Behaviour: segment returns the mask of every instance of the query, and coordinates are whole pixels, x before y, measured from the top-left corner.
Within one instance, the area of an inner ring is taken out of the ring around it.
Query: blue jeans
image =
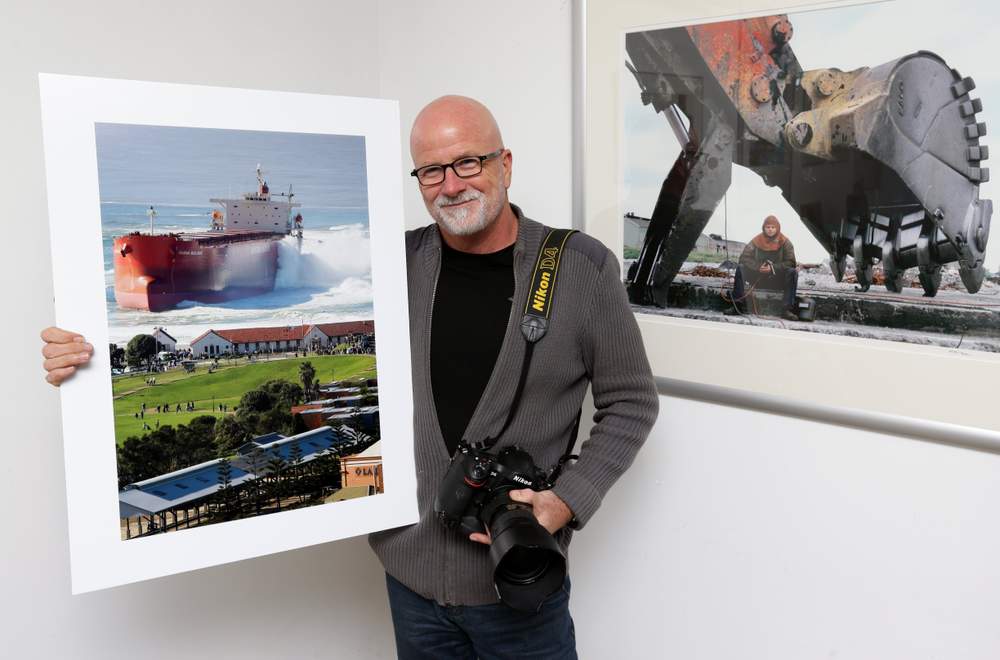
[[[514,658],[526,660],[576,660],[574,625],[568,609],[570,585],[568,577],[562,588],[547,599],[536,613],[519,612],[502,603],[477,606],[443,606],[414,592],[387,574],[387,588],[395,635],[398,660],[506,660]]]

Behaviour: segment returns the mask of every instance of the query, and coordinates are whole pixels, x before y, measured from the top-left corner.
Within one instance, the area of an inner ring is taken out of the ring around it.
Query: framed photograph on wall
[[[864,3],[780,4],[712,3],[697,10],[635,0],[620,2],[587,2],[584,112],[586,229],[620,252],[623,275],[657,376],[806,403],[991,431],[1000,430],[989,401],[1000,358],[1000,242],[990,240],[991,198],[986,127],[991,121],[990,98],[1000,95],[1000,83],[985,62],[988,45],[959,15],[993,15],[997,10],[982,0],[962,1],[962,10],[944,17],[937,6],[923,0]]]
[[[61,387],[73,592],[79,593],[362,534],[416,522],[401,191],[398,106],[394,101],[41,74],[40,81],[57,324],[81,333],[96,348],[90,364]]]

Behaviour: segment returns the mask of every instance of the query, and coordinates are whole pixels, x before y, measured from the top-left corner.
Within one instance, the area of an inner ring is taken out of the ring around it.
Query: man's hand
[[[570,522],[573,517],[573,513],[563,500],[549,490],[536,492],[530,489],[513,490],[509,494],[510,500],[530,505],[537,520],[546,530],[553,534]],[[487,534],[474,533],[469,536],[470,540],[489,545],[491,541]]]
[[[759,268],[759,272],[764,273],[769,273],[773,272],[773,270],[770,264],[766,263],[763,263]]]
[[[53,385],[58,386],[75,372],[76,367],[87,363],[93,353],[93,346],[85,342],[84,336],[54,327],[49,327],[41,332],[41,338],[45,343],[42,349],[42,353],[45,358],[43,366],[47,372],[46,381]]]

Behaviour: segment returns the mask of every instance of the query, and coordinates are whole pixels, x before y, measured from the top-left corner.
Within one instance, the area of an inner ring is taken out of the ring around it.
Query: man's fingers
[[[68,342],[70,343],[45,343],[42,348],[42,353],[45,358],[55,358],[71,354],[87,353],[92,355],[93,351],[93,346],[87,343]]]
[[[45,377],[47,382],[57,387],[75,371],[75,367],[67,367],[50,371]]]
[[[45,370],[50,372],[68,367],[74,367],[78,365],[86,363],[90,358],[90,353],[72,353],[74,354],[65,355],[45,360],[43,364]]]
[[[531,503],[535,495],[535,491],[528,489],[511,490],[508,494],[511,500],[523,503]]]
[[[82,335],[55,327],[50,327],[43,330],[40,335],[43,341],[48,342],[63,343],[76,342],[81,343],[85,341]]]
[[[491,545],[491,541],[489,537],[485,534],[477,533],[473,533],[469,535],[469,540],[480,543],[487,545]]]

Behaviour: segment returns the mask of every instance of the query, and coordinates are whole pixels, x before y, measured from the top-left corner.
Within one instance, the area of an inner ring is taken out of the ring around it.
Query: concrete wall
[[[9,248],[0,266],[7,289],[8,321],[0,326],[0,345],[8,346],[0,402],[8,437],[0,481],[0,498],[8,504],[0,553],[0,626],[9,658],[394,657],[381,569],[361,538],[80,596],[70,597],[58,394],[40,378],[37,330],[54,322],[36,77],[37,71],[400,98],[404,126],[429,99],[450,91],[478,96],[494,108],[516,159],[512,196],[532,217],[568,226],[571,207],[570,6],[564,1],[373,3],[303,1],[283,7],[259,1],[197,3],[186,0],[162,5],[113,1],[86,4],[59,2],[5,5],[0,30],[0,79],[4,80],[0,177],[7,192]],[[910,440],[679,399],[661,398],[661,419],[635,465],[573,545],[573,606],[582,658],[984,658],[1000,656],[1000,567],[996,502],[1000,501],[1000,458]],[[419,195],[407,180],[407,225],[427,222]],[[456,58],[453,47],[466,38],[479,46],[473,57]],[[887,375],[868,374],[872,396],[892,384]],[[926,384],[906,384],[918,393],[960,383],[935,383],[931,374]]]

